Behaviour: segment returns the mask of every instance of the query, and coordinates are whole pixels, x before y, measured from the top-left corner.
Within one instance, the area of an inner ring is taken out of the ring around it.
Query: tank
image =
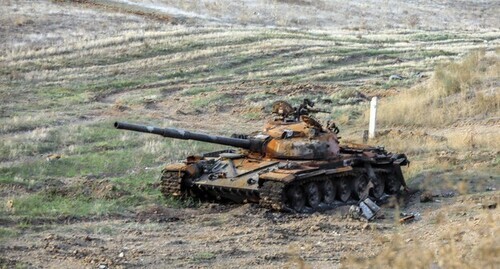
[[[369,197],[376,201],[399,192],[406,186],[401,167],[410,163],[405,154],[390,153],[382,147],[371,146],[362,144],[340,144],[339,129],[332,120],[323,125],[309,114],[322,111],[313,109],[314,103],[306,99],[299,107],[293,107],[285,101],[274,102],[272,106],[272,116],[258,135],[234,134],[229,137],[213,135],[172,128],[162,128],[119,122],[114,123],[114,128],[154,134],[170,138],[201,141],[235,147],[230,149],[189,156],[183,162],[164,165],[162,170],[160,189],[165,197],[193,198],[203,200],[228,200],[239,203],[257,203],[261,206],[273,210],[295,212],[312,212],[345,204],[352,204]]]

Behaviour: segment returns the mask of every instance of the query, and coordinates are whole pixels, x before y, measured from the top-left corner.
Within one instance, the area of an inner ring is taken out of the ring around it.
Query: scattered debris
[[[453,191],[446,191],[448,192],[444,192],[440,195],[443,197],[448,198],[453,197],[455,196],[455,192]]]
[[[367,197],[364,201],[360,202],[359,207],[360,208],[362,212],[362,216],[368,220],[368,221],[372,220],[376,217],[378,212],[380,211],[380,207],[373,202],[373,201],[368,198]]]
[[[348,214],[351,218],[356,219],[360,219],[361,215],[361,208],[355,205],[351,205],[349,208],[349,210]]]
[[[62,155],[58,154],[49,154],[46,156],[46,160],[49,161],[54,161],[59,159],[62,158]]]
[[[411,214],[413,215],[406,216],[402,218],[399,219],[399,222],[400,224],[407,223],[414,220],[415,219],[415,215]]]
[[[418,78],[423,78],[427,77],[427,75],[421,72],[417,72],[413,75]]]
[[[496,191],[496,188],[494,187],[486,187],[486,191]]]
[[[404,212],[400,214],[401,218],[399,219],[399,223],[402,224],[411,223],[409,222],[417,221],[421,219],[420,214],[421,213],[404,213]]]
[[[402,80],[403,78],[402,76],[397,74],[394,74],[390,76],[389,79],[390,81],[395,80]]]
[[[432,193],[428,191],[424,191],[420,196],[420,202],[422,203],[433,202],[433,195]]]

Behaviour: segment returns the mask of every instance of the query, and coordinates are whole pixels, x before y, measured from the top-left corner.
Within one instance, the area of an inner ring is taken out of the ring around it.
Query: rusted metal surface
[[[413,215],[409,215],[399,219],[399,223],[402,224],[410,222],[414,220],[415,219],[415,215],[411,214]]]
[[[232,137],[217,136],[170,128],[162,128],[117,122],[115,128],[155,134],[178,139],[196,140],[237,147],[240,151],[228,150],[190,156],[182,163],[166,165],[163,170],[162,182],[162,191],[167,197],[172,195],[181,197],[192,196],[201,199],[211,198],[232,200],[238,202],[258,202],[263,206],[273,209],[300,212],[305,210],[309,212],[317,210],[323,206],[332,206],[360,199],[364,200],[371,192],[373,201],[377,201],[384,193],[393,194],[399,191],[405,185],[400,166],[409,163],[404,154],[390,154],[384,148],[360,144],[339,145],[338,128],[332,120],[323,125],[308,114],[321,111],[312,108],[314,103],[305,99],[303,104],[295,108],[286,102],[280,101],[273,104],[273,116],[265,125],[262,133],[252,136],[239,134]],[[376,191],[369,190],[376,187]],[[362,204],[368,208],[367,203]]]
[[[175,163],[173,164],[169,164],[165,165],[164,169],[168,171],[186,171],[187,167],[188,166],[184,163]]]

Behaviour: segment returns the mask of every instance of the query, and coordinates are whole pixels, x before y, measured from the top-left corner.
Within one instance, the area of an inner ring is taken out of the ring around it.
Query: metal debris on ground
[[[360,219],[361,215],[361,208],[355,205],[351,205],[349,208],[349,213],[348,213],[351,218],[356,219]]]
[[[402,80],[403,78],[402,76],[397,74],[394,74],[390,76],[389,79],[389,80],[393,81],[391,80]]]
[[[399,223],[402,224],[411,223],[409,222],[417,221],[421,219],[420,213],[402,213],[400,214],[401,218],[399,219]]]
[[[399,222],[400,224],[407,223],[414,220],[415,219],[415,215],[410,215],[399,219]]]
[[[380,211],[380,207],[373,202],[373,201],[368,198],[367,197],[364,201],[360,202],[359,207],[361,210],[362,216],[368,220],[368,221],[372,220],[376,217],[378,212]]]
[[[451,191],[446,191],[448,192],[442,192],[441,196],[447,198],[453,197],[455,196],[455,192]]]

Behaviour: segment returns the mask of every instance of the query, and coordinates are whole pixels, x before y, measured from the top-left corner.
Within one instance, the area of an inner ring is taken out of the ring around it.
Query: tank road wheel
[[[386,180],[385,184],[387,193],[390,194],[395,194],[399,192],[401,188],[402,185],[400,180],[394,175],[393,174],[389,174]]]
[[[321,185],[321,190],[323,201],[323,202],[327,204],[331,204],[334,202],[336,195],[337,189],[335,184],[330,179],[326,179]]]
[[[383,175],[384,174],[376,173],[376,177],[371,181],[373,185],[373,188],[370,189],[370,193],[375,199],[379,199],[384,194],[385,186],[385,181]]]
[[[352,191],[348,178],[344,178],[341,178],[338,183],[338,198],[343,202],[347,202],[351,196]]]
[[[354,181],[354,191],[355,197],[359,199],[360,200],[364,200],[368,198],[369,192],[369,185],[368,187],[369,180],[366,174],[362,173],[363,174],[358,175]]]
[[[287,194],[288,204],[292,209],[298,212],[302,212],[305,206],[306,200],[305,201],[305,196],[301,187],[297,185],[293,185],[287,190]]]
[[[307,203],[311,208],[316,209],[319,205],[321,200],[321,196],[318,185],[314,182],[312,182],[305,185],[305,194],[307,202]]]

